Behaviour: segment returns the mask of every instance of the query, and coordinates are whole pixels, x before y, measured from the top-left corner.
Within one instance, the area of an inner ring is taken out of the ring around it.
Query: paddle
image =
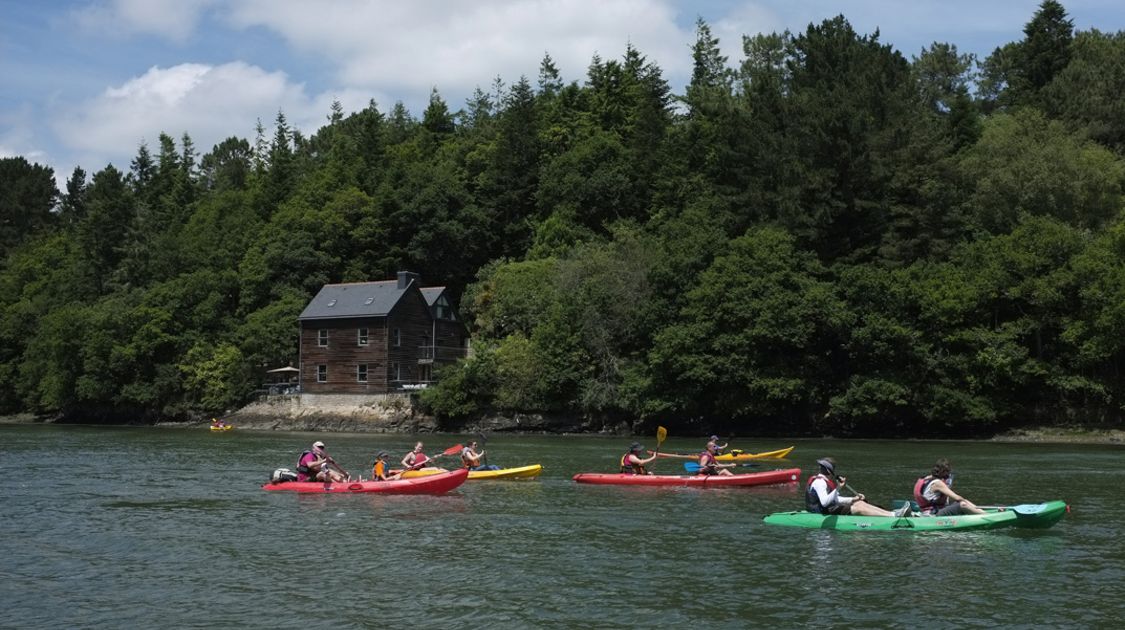
[[[667,437],[667,429],[662,426],[658,426],[656,435],[657,437],[656,453],[659,454],[660,447]]]
[[[482,432],[476,434],[482,446],[487,445],[487,439],[486,435]],[[489,466],[487,454],[486,449],[483,455],[484,455],[484,464],[486,467]]]
[[[693,462],[684,462],[683,466],[686,471],[691,472],[699,472],[702,468],[699,463]],[[759,467],[761,464],[753,463],[746,464],[734,464],[733,467]],[[731,465],[726,467],[732,467]]]

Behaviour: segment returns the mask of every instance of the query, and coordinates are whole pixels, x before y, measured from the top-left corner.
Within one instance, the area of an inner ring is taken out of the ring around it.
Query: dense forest
[[[843,16],[793,32],[743,37],[743,59],[732,64],[705,22],[697,22],[690,84],[678,95],[643,52],[627,45],[621,59],[592,58],[583,82],[566,83],[548,54],[536,80],[496,81],[454,112],[435,89],[420,120],[400,104],[346,114],[337,102],[316,134],[302,135],[279,112],[271,131],[259,124],[252,140],[232,136],[201,156],[188,134],[141,146],[126,170],[109,164],[91,175],[77,167],[59,192],[51,169],[19,157],[0,159],[0,414],[27,411],[69,418],[183,418],[238,407],[258,388],[263,367],[291,364],[297,357],[297,315],[323,283],[387,279],[404,268],[452,288],[473,337],[474,355],[443,373],[417,403],[451,424],[490,411],[549,412],[738,431],[866,435],[975,435],[1031,424],[1119,425],[1125,413],[1125,32],[1075,31],[1062,5],[1046,0],[1026,24],[1023,37],[980,60],[937,42],[908,58],[874,34],[858,34]]]

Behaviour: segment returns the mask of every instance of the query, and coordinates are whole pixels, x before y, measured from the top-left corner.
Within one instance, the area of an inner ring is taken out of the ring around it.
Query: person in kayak
[[[344,482],[345,477],[338,468],[334,470],[332,465],[333,461],[326,451],[324,443],[320,441],[315,441],[310,450],[305,451],[299,456],[297,467],[298,481]]]
[[[397,479],[400,477],[400,474],[389,474],[389,469],[386,460],[388,453],[385,451],[379,451],[376,456],[372,471],[372,481],[381,481]]]
[[[709,475],[732,476],[733,472],[729,469],[737,464],[719,464],[716,458],[722,448],[714,441],[709,441],[706,449],[701,453],[699,463],[700,468],[698,474],[705,475]]]
[[[934,465],[930,474],[920,478],[916,481],[913,494],[915,500],[924,516],[948,516],[964,514],[981,514],[985,512],[968,500],[954,492],[951,488],[953,481],[953,473],[950,462],[945,458],[940,458]]]
[[[431,460],[422,452],[424,447],[423,443],[418,441],[411,452],[406,454],[402,460],[401,464],[405,470],[409,470],[421,468],[425,466],[426,462]]]
[[[835,460],[829,457],[817,460],[819,471],[808,479],[806,491],[806,507],[807,511],[828,515],[848,515],[871,516],[905,516],[911,507],[908,503],[895,513],[866,502],[863,494],[857,493],[851,497],[840,496],[839,491],[846,485],[846,477],[836,477],[835,472]]]
[[[710,446],[713,444],[717,446],[717,450],[715,454],[718,455],[727,449],[729,445],[729,442],[719,445],[718,443],[720,439],[718,435],[711,435],[707,444],[706,450],[710,450]]]
[[[461,451],[460,456],[464,467],[472,471],[501,470],[501,466],[482,464],[481,459],[484,455],[484,451],[477,452],[478,443],[475,441],[470,441]]]
[[[642,459],[639,454],[644,452],[643,446],[637,442],[633,442],[630,446],[629,451],[622,457],[620,462],[621,468],[620,472],[626,474],[651,474],[646,470],[645,466],[653,462],[658,457],[657,452],[647,458]]]

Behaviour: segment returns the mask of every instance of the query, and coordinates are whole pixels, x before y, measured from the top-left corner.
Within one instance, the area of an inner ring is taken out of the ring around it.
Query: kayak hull
[[[505,468],[498,470],[469,471],[467,479],[471,481],[478,480],[525,479],[532,479],[537,477],[541,474],[543,467],[537,464],[518,467]],[[407,471],[402,474],[402,478],[406,479],[423,477],[438,474],[444,469],[423,469],[412,471]]]
[[[233,429],[235,425],[226,425],[222,426],[211,426],[209,427],[211,431],[216,432],[228,431]]]
[[[726,476],[718,475],[694,475],[690,476],[670,475],[641,475],[625,474],[581,473],[574,476],[573,480],[578,483],[605,485],[702,487],[742,487],[792,483],[798,480],[801,473],[800,468],[787,469]]]
[[[716,460],[720,462],[743,462],[764,459],[781,459],[786,458],[795,447],[792,446],[787,448],[778,450],[758,453],[744,453],[732,454],[730,453],[717,456]]]
[[[1040,504],[1013,506],[1002,511],[994,509],[980,515],[966,515],[939,517],[892,517],[840,516],[825,515],[803,511],[775,513],[764,517],[764,523],[771,525],[849,531],[909,531],[986,530],[1010,527],[1040,529],[1050,527],[1063,518],[1070,509],[1064,501],[1052,501]]]
[[[269,491],[284,491],[302,493],[348,493],[352,494],[369,493],[398,494],[441,494],[452,490],[463,484],[467,477],[467,471],[462,469],[449,472],[412,479],[336,483],[310,482],[289,482],[264,484],[261,489]]]

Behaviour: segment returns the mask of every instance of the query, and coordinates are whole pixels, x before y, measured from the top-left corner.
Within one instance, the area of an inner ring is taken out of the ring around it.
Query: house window
[[[359,328],[357,335],[357,344],[360,346],[367,346],[369,342],[369,332],[368,328]]]
[[[401,347],[401,330],[396,327],[393,331],[393,347]]]
[[[368,382],[368,364],[359,364],[357,367],[357,382],[364,383]]]
[[[452,310],[446,298],[442,295],[435,303],[434,309],[435,311],[435,318],[443,320],[454,320]]]
[[[317,383],[327,383],[327,365],[317,365]]]
[[[393,381],[401,381],[401,367],[400,363],[394,362],[389,366],[390,370],[390,379]]]
[[[328,347],[328,329],[318,329],[318,347]]]

